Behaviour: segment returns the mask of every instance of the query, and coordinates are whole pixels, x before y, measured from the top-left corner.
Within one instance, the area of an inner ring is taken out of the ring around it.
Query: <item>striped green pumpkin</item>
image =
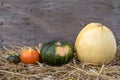
[[[73,53],[73,49],[72,45],[68,42],[61,42],[55,41],[51,41],[49,42],[44,44],[41,49],[40,51],[41,57],[43,62],[51,65],[59,65],[64,64],[68,62],[73,58],[74,54]]]

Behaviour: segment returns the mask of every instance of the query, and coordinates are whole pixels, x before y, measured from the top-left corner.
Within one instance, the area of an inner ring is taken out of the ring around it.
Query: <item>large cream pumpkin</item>
[[[78,58],[81,62],[87,63],[95,65],[99,65],[108,63],[112,61],[115,57],[116,49],[116,41],[114,36],[111,30],[107,27],[102,25],[103,24],[97,23],[91,23],[87,25],[86,25],[80,32],[77,37],[75,43],[75,47]]]

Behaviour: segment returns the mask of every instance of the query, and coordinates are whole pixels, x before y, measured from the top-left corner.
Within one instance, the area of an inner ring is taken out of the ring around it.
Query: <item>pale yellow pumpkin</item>
[[[75,43],[75,47],[78,58],[81,62],[87,63],[95,65],[99,65],[109,63],[115,58],[116,48],[116,41],[114,36],[111,30],[107,27],[102,25],[103,24],[97,23],[91,23],[87,25],[80,31],[80,32],[77,37]]]

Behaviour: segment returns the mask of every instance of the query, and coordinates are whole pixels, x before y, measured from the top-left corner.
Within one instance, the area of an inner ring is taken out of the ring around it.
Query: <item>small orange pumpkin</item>
[[[30,48],[27,48],[23,49],[23,50],[20,56],[21,61],[26,64],[36,64],[37,62],[38,60],[39,62],[39,52],[35,49]]]

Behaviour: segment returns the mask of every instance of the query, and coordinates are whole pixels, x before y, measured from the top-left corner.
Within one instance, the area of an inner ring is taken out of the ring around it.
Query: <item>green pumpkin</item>
[[[7,58],[7,60],[11,63],[15,63],[16,64],[20,62],[20,58],[18,53],[11,53]]]
[[[41,57],[43,62],[44,62],[51,65],[59,65],[64,64],[68,62],[73,58],[74,54],[73,53],[73,49],[72,45],[68,42],[61,42],[55,41],[51,41],[43,45],[40,51]]]

